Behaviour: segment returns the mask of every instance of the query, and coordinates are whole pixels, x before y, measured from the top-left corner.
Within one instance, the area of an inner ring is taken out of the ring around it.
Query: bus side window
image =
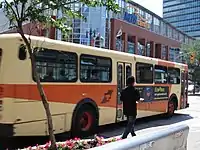
[[[132,75],[131,70],[131,66],[128,66],[127,64],[126,69],[126,79]],[[127,86],[127,83],[126,84]]]
[[[126,66],[126,79],[132,75],[131,70],[131,66]]]
[[[76,53],[70,52],[54,50],[46,49],[45,50],[37,52],[35,56],[36,64],[36,68],[38,72],[41,82],[76,82],[77,80],[77,65],[78,57]]]
[[[24,44],[22,44],[19,46],[18,57],[20,60],[25,60],[27,56],[27,52],[26,48]]]
[[[137,61],[136,66],[136,82],[139,83],[153,83],[153,66],[152,64],[142,63],[138,63]]]
[[[162,84],[167,83],[168,77],[167,71],[167,67],[156,65],[155,66],[155,71],[154,69],[155,73],[154,71],[155,75],[154,73],[154,79],[155,83],[159,83],[157,84],[161,83]]]
[[[168,70],[168,83],[173,84],[180,84],[180,69],[176,68],[173,68],[169,67]]]
[[[82,54],[80,57],[80,78],[81,82],[91,82],[102,83],[111,82],[112,80],[112,60],[109,58],[97,56],[88,55]]]

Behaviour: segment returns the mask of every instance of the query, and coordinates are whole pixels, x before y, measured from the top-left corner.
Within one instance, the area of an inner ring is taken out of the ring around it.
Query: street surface
[[[135,129],[137,135],[143,134],[147,134],[150,132],[154,132],[159,128],[168,127],[173,124],[186,124],[190,127],[188,139],[188,150],[200,150],[200,95],[198,96],[189,96],[189,99],[190,107],[186,109],[182,110],[176,111],[176,115],[169,119],[168,119],[162,116],[158,116],[150,117],[139,119],[136,121],[136,125]],[[99,131],[97,134],[102,136],[105,137],[109,137],[118,136],[122,134],[126,123],[118,123],[120,124],[109,125],[102,127],[100,127]],[[45,144],[48,138],[41,138],[41,137],[34,140],[31,138],[25,138],[19,139],[16,141],[18,146],[14,146],[14,148],[23,148],[26,146],[33,146],[37,144]],[[57,138],[57,141],[65,141],[68,137],[64,135],[64,136]],[[13,142],[8,142],[9,147],[10,146],[12,145],[12,150],[13,148]],[[0,150],[2,149],[1,144],[2,144],[0,139]],[[128,136],[131,137],[131,135]]]
[[[166,127],[173,124],[187,124],[189,127],[188,146],[188,150],[200,150],[200,95],[198,96],[189,96],[189,99],[190,107],[186,109],[176,111],[176,115],[169,119],[168,119],[161,117],[152,117],[138,120],[136,126],[136,134],[138,135],[142,134],[146,134],[149,132],[154,132],[157,130],[155,129]],[[116,136],[122,134],[124,126],[119,128],[111,131],[107,131],[100,133],[102,135],[108,137]],[[130,133],[129,136],[130,137],[131,137]]]

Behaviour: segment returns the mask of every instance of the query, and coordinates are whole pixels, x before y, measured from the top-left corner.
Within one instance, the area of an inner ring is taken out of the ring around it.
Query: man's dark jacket
[[[123,109],[124,115],[128,116],[132,116],[136,117],[137,113],[137,105],[136,100],[137,102],[140,98],[140,95],[138,90],[137,90],[132,86],[127,86],[127,87],[123,89],[121,93],[120,100],[123,101]]]

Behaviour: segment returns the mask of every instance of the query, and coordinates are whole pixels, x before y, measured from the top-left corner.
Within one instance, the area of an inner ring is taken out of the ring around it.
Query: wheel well
[[[99,123],[99,112],[98,107],[94,100],[93,100],[89,98],[84,98],[86,99],[83,99],[80,101],[79,102],[76,106],[73,112],[72,119],[71,128],[71,130],[74,123],[75,120],[74,120],[77,114],[79,109],[84,106],[87,105],[91,107],[95,111],[97,116],[96,117],[98,125]]]
[[[178,106],[178,99],[176,95],[177,94],[172,94],[169,99],[169,101],[173,101],[175,105],[175,110],[177,110]]]

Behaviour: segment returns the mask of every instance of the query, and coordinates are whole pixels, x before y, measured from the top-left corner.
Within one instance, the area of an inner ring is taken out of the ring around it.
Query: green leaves
[[[200,64],[200,40],[195,40],[190,43],[188,44],[182,44],[182,48],[181,48],[182,50],[186,60],[189,66],[189,68],[192,68],[200,65],[199,62]]]

